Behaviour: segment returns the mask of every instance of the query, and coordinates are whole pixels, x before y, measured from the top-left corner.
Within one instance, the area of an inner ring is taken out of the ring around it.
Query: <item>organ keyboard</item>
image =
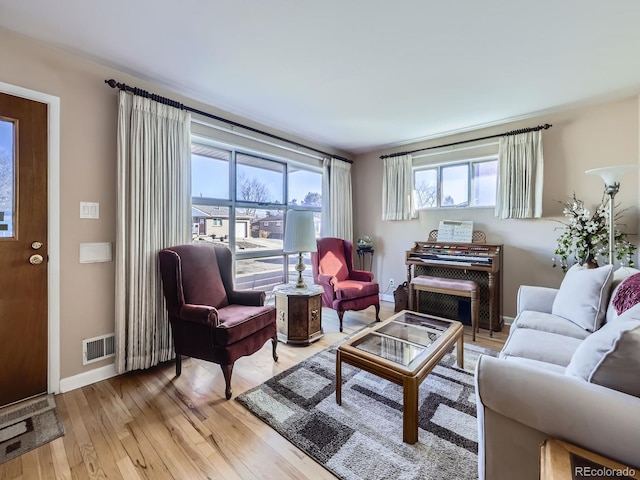
[[[472,280],[478,284],[480,291],[480,316],[479,323],[481,327],[495,331],[501,330],[503,324],[502,315],[501,286],[502,245],[479,243],[440,243],[432,241],[423,242],[416,241],[414,247],[406,252],[407,278],[409,284],[414,276],[425,275]],[[428,303],[428,312],[450,318],[459,314],[457,299],[450,298],[443,300],[438,296],[429,297],[422,295]],[[410,290],[409,305],[413,305],[412,291]],[[434,237],[433,232],[429,237]]]

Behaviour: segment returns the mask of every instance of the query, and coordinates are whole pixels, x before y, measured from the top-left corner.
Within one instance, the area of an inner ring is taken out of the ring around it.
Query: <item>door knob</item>
[[[40,242],[38,242],[36,241],[31,244],[32,249],[37,250],[39,249],[44,245]]]
[[[37,265],[42,263],[43,262],[43,258],[42,256],[38,254],[34,254],[29,258],[29,262],[33,265]]]

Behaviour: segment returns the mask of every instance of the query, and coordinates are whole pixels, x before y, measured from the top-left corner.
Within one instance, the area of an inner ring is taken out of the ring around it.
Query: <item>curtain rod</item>
[[[284,142],[334,158],[351,164],[353,162],[349,159],[320,150],[258,129],[199,110],[176,101],[147,91],[136,87],[132,87],[123,83],[118,82],[112,78],[104,82],[111,87],[126,91],[138,96],[151,99],[162,104],[168,105],[179,109],[188,111],[237,127]]]
[[[411,154],[422,151],[446,147],[489,139],[506,136],[510,136],[519,134],[548,129],[552,127],[551,123],[550,124],[539,125],[535,127],[524,128],[493,135],[486,136],[473,139],[459,141],[446,144],[422,148],[410,151],[400,152],[380,156],[380,159],[382,159],[394,157]]]

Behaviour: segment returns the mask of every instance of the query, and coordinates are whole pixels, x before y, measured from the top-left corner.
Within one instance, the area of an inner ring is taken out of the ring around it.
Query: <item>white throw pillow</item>
[[[610,265],[590,269],[576,264],[567,271],[556,296],[552,308],[552,314],[563,317],[590,332],[596,331],[603,323],[605,316],[605,310],[608,304],[614,266]]]
[[[606,324],[602,328],[585,339],[575,351],[570,362],[565,371],[566,375],[572,376],[635,396],[640,398],[640,382],[637,375],[640,370],[640,304],[626,311],[614,322]]]

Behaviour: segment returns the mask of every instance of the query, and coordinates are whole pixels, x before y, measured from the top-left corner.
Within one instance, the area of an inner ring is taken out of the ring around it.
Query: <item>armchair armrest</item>
[[[218,324],[218,312],[216,308],[210,306],[202,305],[184,304],[180,307],[179,314],[179,318],[186,321],[190,321],[196,323],[208,324],[214,326]]]
[[[233,290],[227,292],[228,301],[232,304],[252,306],[260,306],[264,305],[266,295],[264,291],[244,290],[245,291]]]
[[[352,280],[368,282],[372,282],[374,276],[372,272],[360,270],[352,270],[350,276]]]
[[[333,276],[319,273],[317,277],[317,280],[318,284],[325,286],[329,286],[333,289],[333,286],[336,282],[336,278]]]
[[[504,417],[543,434],[549,438],[559,438],[631,466],[638,466],[638,446],[640,442],[640,398],[558,373],[511,361],[481,355],[476,366],[476,394],[479,422],[485,415],[485,410],[491,410]],[[520,432],[487,430],[480,424],[481,441],[490,435],[502,435],[506,438],[518,438]],[[538,455],[538,445],[532,445],[534,455]],[[522,435],[523,442],[527,435]]]
[[[558,292],[558,289],[546,287],[523,285],[518,289],[517,306],[517,313],[527,310],[535,311],[543,313],[551,313],[554,300]]]

